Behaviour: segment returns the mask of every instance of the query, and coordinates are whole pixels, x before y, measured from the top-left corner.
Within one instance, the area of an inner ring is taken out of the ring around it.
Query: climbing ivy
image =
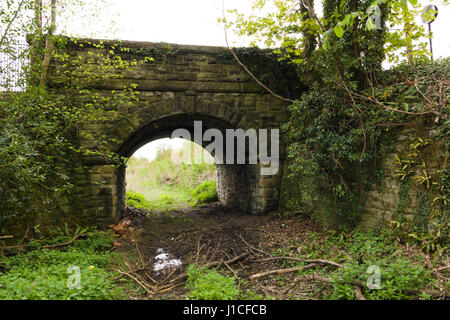
[[[232,11],[233,18],[224,19],[227,27],[232,28],[237,34],[249,37],[254,45],[262,44],[272,48],[278,56],[296,69],[297,78],[306,86],[289,108],[290,119],[283,127],[286,139],[288,161],[287,176],[294,188],[298,181],[302,182],[298,188],[299,198],[286,200],[291,211],[312,212],[319,206],[326,204],[328,216],[355,226],[364,205],[365,194],[371,183],[375,183],[380,163],[391,149],[399,131],[407,125],[415,122],[436,127],[444,144],[448,136],[449,58],[432,62],[424,46],[415,40],[423,38],[423,28],[413,22],[419,12],[417,1],[409,1],[409,6],[405,7],[406,1],[374,1],[356,0],[324,1],[324,17],[318,16],[311,1],[286,0],[282,1],[254,0],[253,14],[247,15]],[[407,53],[400,59],[390,60],[398,63],[389,70],[383,70],[381,62],[393,57],[393,53],[399,50]],[[373,27],[370,13],[375,4],[380,8],[379,26]],[[386,23],[390,25],[408,25],[408,30],[388,31]],[[311,41],[310,37],[314,37],[317,44],[312,51],[308,47]],[[269,3],[273,4],[270,10],[260,11]],[[422,184],[426,186],[428,178],[424,175]]]
[[[263,50],[257,47],[250,47],[246,48],[233,48],[240,61],[263,83],[275,92],[288,98],[294,99],[299,98],[306,89],[306,85],[299,78],[298,70],[291,64],[284,60],[282,55],[271,50]],[[220,58],[230,61],[234,59],[232,54],[228,51],[225,51],[216,55]],[[265,93],[265,89],[261,88],[261,92]]]

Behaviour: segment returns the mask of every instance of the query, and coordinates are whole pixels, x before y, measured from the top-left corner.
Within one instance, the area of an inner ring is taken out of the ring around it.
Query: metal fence
[[[28,45],[26,41],[18,41],[13,44],[9,44],[6,46],[0,46],[0,91],[23,91],[26,84],[26,76],[25,67],[29,65],[27,50],[28,52]]]

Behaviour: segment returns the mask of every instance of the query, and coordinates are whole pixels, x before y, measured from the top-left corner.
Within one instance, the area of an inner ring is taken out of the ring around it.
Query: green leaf
[[[337,24],[334,28],[334,32],[338,38],[342,38],[343,34],[344,34],[344,30],[341,25],[342,24]]]

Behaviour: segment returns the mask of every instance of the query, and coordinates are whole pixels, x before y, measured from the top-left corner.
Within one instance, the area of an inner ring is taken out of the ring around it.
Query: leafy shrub
[[[235,282],[234,278],[223,276],[216,271],[205,268],[199,268],[194,265],[190,265],[187,272],[188,276],[187,287],[190,290],[186,297],[192,300],[234,300],[238,298],[239,290]]]
[[[201,204],[206,203],[213,202],[218,200],[218,198],[216,190],[216,182],[213,180],[208,180],[196,186],[192,192],[191,195],[195,203],[199,203]]]
[[[343,249],[352,259],[345,264],[346,268],[341,268],[334,273],[333,278],[334,284],[333,293],[328,297],[332,299],[355,299],[355,295],[353,285],[349,284],[354,280],[359,280],[365,283],[370,275],[367,270],[371,266],[377,266],[380,272],[381,288],[369,290],[365,285],[363,289],[366,299],[376,300],[381,299],[385,300],[404,299],[417,298],[404,290],[409,289],[419,290],[423,289],[429,284],[433,282],[433,275],[419,263],[403,256],[397,243],[387,231],[383,231],[378,235],[373,232],[355,232],[348,238],[342,237],[342,233],[335,236],[331,236],[328,240],[331,245],[337,245]]]
[[[148,203],[144,196],[143,195],[138,193],[131,190],[129,191],[127,191],[127,206],[134,207],[138,209],[145,209],[148,207]]]
[[[111,262],[111,253],[109,252],[113,239],[110,234],[97,232],[88,235],[87,239],[77,240],[74,245],[64,250],[50,250],[46,249],[34,250],[26,254],[7,257],[1,257],[0,262],[0,299],[21,299],[46,300],[50,299],[61,300],[85,300],[110,299],[119,298],[122,294],[120,289],[115,287],[112,280],[113,276],[107,269]],[[67,285],[69,277],[74,274],[67,269],[71,266],[79,266],[81,274],[81,289],[69,289]]]

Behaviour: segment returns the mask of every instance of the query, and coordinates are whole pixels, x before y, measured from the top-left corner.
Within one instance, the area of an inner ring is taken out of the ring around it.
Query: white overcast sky
[[[236,9],[244,13],[250,13],[252,0],[109,0],[112,4],[109,11],[119,15],[113,19],[117,22],[115,36],[124,40],[133,40],[142,41],[221,46],[225,46],[225,42],[223,26],[218,23],[217,19],[222,17],[222,6],[224,2],[225,9]],[[450,55],[450,6],[444,6],[438,1],[429,1],[421,0],[422,5],[435,4],[440,8],[438,18],[432,25],[435,40],[433,47],[437,57]],[[234,46],[247,46],[249,41],[235,36],[229,31],[229,37]],[[321,1],[315,0],[319,14],[321,14]],[[102,22],[100,17],[99,25]]]
[[[103,12],[103,17],[99,16],[96,24],[100,27],[113,16],[116,23],[114,37],[124,40],[129,40],[217,46],[226,46],[223,27],[217,21],[222,15],[223,0],[111,0],[111,7]],[[450,6],[444,6],[438,1],[421,1],[421,5],[436,4],[439,8],[439,14],[437,19],[432,25],[434,36],[433,41],[434,57],[450,56]],[[152,160],[157,151],[162,145],[180,147],[182,140],[172,141],[165,139],[148,144],[136,152],[135,156],[144,156]],[[237,9],[242,13],[251,13],[251,0],[224,0],[225,9]],[[237,37],[229,32],[230,46],[248,46],[248,40]],[[319,13],[321,13],[320,1],[315,1]]]

